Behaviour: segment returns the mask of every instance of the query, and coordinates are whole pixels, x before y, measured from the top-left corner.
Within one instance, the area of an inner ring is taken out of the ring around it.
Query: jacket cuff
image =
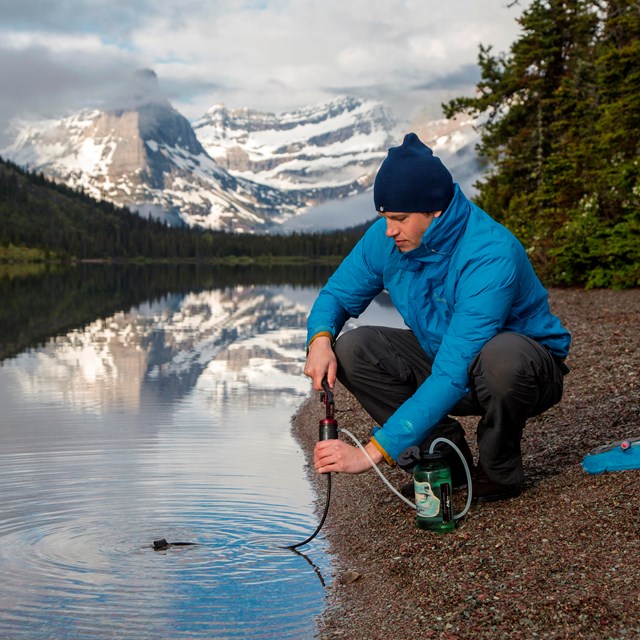
[[[395,462],[389,455],[385,450],[377,441],[374,437],[370,437],[370,441],[378,450],[382,455],[386,463],[391,466],[395,466]]]
[[[326,337],[330,338],[333,343],[333,336],[331,332],[327,331],[320,331],[311,337],[307,344],[307,354],[308,352],[309,347],[314,340],[319,337]]]

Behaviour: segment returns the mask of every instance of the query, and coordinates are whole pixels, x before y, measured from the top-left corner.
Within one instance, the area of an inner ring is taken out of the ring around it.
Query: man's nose
[[[386,234],[389,237],[393,237],[398,234],[398,230],[397,226],[387,219],[387,223]]]

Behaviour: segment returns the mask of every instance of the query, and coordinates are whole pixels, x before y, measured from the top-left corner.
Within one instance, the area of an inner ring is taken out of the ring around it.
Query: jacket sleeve
[[[406,447],[421,443],[449,411],[465,396],[469,389],[469,367],[484,345],[500,331],[512,305],[516,287],[517,263],[512,257],[492,258],[489,262],[468,266],[468,273],[462,272],[458,281],[452,317],[439,349],[434,359],[431,374],[410,398],[403,403],[375,435],[376,442],[394,461]]]
[[[382,253],[384,249],[384,220],[381,219],[369,228],[347,257],[343,261],[320,292],[312,308],[307,323],[307,344],[317,333],[325,331],[331,333],[334,339],[338,336],[345,322],[351,317],[358,317],[367,307],[376,295],[383,290],[382,265]]]

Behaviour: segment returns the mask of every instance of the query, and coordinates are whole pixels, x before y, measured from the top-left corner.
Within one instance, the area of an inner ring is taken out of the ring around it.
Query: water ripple
[[[263,502],[249,490],[234,492],[196,483],[175,486],[175,494],[154,491],[156,482],[141,483],[124,499],[127,483],[114,482],[106,491],[100,474],[79,478],[46,472],[40,475],[33,465],[28,477],[18,471],[20,457],[0,456],[4,471],[0,476],[4,497],[0,521],[0,565],[4,579],[0,593],[0,636],[15,638],[91,638],[114,637],[159,638],[196,637],[219,638],[302,638],[314,636],[312,620],[318,613],[318,593],[323,591],[324,575],[306,556],[281,548],[306,538],[317,524],[315,517],[285,503]],[[153,541],[162,539],[193,544],[154,550]],[[303,550],[312,556],[325,545],[320,539]]]

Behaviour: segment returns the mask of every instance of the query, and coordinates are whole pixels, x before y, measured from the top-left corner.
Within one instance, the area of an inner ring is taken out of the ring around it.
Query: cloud
[[[14,115],[49,114],[56,115],[61,112],[99,104],[122,84],[123,80],[135,67],[134,63],[119,56],[105,60],[104,52],[99,50],[92,52],[85,49],[82,53],[82,62],[78,63],[75,51],[57,51],[51,47],[35,44],[22,48],[0,46],[0,85],[3,89],[0,105],[0,119]]]
[[[111,40],[125,39],[153,10],[156,4],[150,0],[129,0],[125,2],[117,0],[62,0],[57,2],[53,10],[51,0],[7,0],[0,3],[3,21],[3,30],[10,28],[16,31],[39,32],[54,34],[100,33],[106,35]]]
[[[474,85],[473,73],[480,43],[493,45],[496,51],[507,50],[517,33],[516,19],[529,1],[508,9],[505,0],[459,0],[445,4],[431,0],[219,0],[210,3],[192,0],[62,0],[52,12],[49,0],[4,1],[0,40],[1,120],[26,112],[72,110],[109,99],[136,69],[154,69],[166,96],[189,118],[197,118],[215,102],[277,112],[327,100],[340,93],[386,100],[393,108],[408,112],[430,101],[436,104],[443,94]]]
[[[457,69],[446,75],[437,76],[424,83],[418,84],[411,88],[415,90],[423,90],[425,91],[438,90],[466,89],[476,86],[480,78],[480,70],[478,66],[473,64],[464,64]]]

